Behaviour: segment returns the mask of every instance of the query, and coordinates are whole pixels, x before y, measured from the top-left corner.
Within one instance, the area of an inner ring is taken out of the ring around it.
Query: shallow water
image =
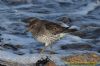
[[[38,43],[38,42],[33,39],[31,33],[25,33],[25,30],[26,28],[23,22],[22,23],[22,19],[24,19],[28,17],[36,17],[41,19],[52,20],[57,22],[57,18],[58,19],[61,17],[66,16],[70,18],[71,18],[72,22],[71,25],[76,27],[86,35],[82,34],[80,36],[76,34],[72,35],[67,35],[66,37],[54,44],[53,48],[55,48],[57,55],[55,55],[55,56],[67,55],[79,52],[88,52],[86,51],[100,53],[100,16],[100,4],[99,0],[95,1],[91,0],[79,0],[81,1],[75,0],[0,0],[0,35],[1,33],[0,39],[4,39],[2,40],[0,40],[0,59],[5,60],[7,60],[7,58],[10,58],[10,60],[14,60],[15,62],[19,62],[17,59],[16,61],[13,59],[12,58],[13,55],[17,57],[16,55],[20,56],[24,56],[26,57],[27,55],[31,56],[31,53],[33,56],[37,56],[33,54],[38,54],[40,48],[44,47]],[[64,65],[64,63],[59,60],[59,61],[56,62],[61,62],[56,64],[60,65]],[[2,57],[3,53],[4,55],[6,54],[7,56]],[[79,48],[75,47],[79,45],[81,47]],[[17,51],[14,50],[14,48],[17,48]],[[48,47],[47,52],[48,54],[49,49]],[[83,45],[87,45],[85,46],[83,48]],[[1,45],[4,44],[4,46]],[[29,58],[26,59],[30,59],[30,57]],[[65,46],[67,47],[62,47]],[[57,56],[56,58],[58,59]],[[67,45],[68,43],[68,47]],[[2,56],[1,54],[2,52]],[[25,57],[21,57],[23,58]],[[33,58],[32,60],[34,60]]]

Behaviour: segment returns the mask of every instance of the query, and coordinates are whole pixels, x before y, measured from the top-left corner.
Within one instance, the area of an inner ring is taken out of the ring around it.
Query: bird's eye
[[[54,30],[58,30],[57,27],[54,27],[53,31]]]

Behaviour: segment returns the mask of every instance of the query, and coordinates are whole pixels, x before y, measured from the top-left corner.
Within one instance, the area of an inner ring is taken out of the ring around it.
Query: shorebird
[[[52,44],[55,44],[53,43],[60,39],[64,37],[66,34],[67,33],[76,31],[76,29],[69,29],[69,27],[64,27],[56,23],[53,23],[52,21],[37,19],[39,18],[29,18],[23,21],[28,23],[27,27],[28,29],[27,30],[32,33],[33,37],[39,42],[43,44],[45,44],[45,46],[42,50],[41,53],[43,53],[45,49],[49,46],[52,48]]]

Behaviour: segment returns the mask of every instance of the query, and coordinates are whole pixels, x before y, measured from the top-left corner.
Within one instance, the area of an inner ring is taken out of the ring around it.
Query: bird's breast
[[[50,44],[56,41],[57,40],[61,39],[62,38],[66,35],[65,33],[61,33],[56,35],[51,34],[47,35],[43,35],[37,36],[37,40],[42,43],[45,43]]]

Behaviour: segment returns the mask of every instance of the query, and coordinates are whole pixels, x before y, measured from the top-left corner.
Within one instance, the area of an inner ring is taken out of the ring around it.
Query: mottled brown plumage
[[[51,22],[47,20],[42,20],[35,18],[30,18],[26,20],[28,22],[28,26],[26,27],[28,27],[28,31],[30,31],[35,39],[40,42],[45,44],[45,47],[42,51],[44,51],[44,49],[55,42],[57,40],[58,40],[66,35],[66,33],[71,32],[77,31],[74,29],[70,29],[62,26],[56,23]]]

